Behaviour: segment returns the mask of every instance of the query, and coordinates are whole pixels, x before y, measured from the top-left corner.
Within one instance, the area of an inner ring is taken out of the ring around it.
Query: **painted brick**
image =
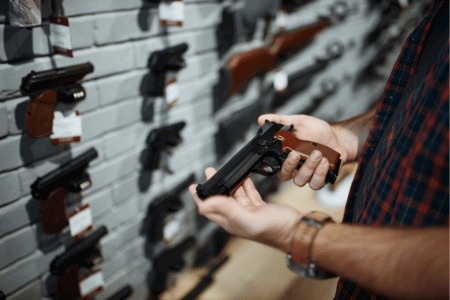
[[[135,216],[139,214],[139,204],[138,197],[131,197],[127,202],[117,208],[118,211],[120,211],[120,217],[121,223],[127,223],[132,222]]]
[[[37,247],[37,243],[33,231],[32,227],[26,227],[6,236],[0,239],[0,269],[33,252]]]
[[[120,249],[123,245],[122,240],[122,234],[119,232],[115,232],[109,231],[107,235],[103,237],[100,241],[102,257],[106,260],[112,259],[115,255],[116,253],[120,251]]]
[[[13,294],[8,296],[7,299],[10,300],[21,300],[25,299],[30,300],[42,300],[42,294],[39,280],[35,280],[18,291]]]
[[[95,221],[101,218],[110,212],[113,205],[112,202],[111,190],[107,189],[89,195],[89,196],[83,198],[82,204],[89,203],[91,209],[92,215],[93,220]]]
[[[65,1],[62,5],[65,16],[71,16],[89,14],[97,13],[102,12],[117,11],[138,8],[142,6],[142,1],[137,0],[123,1],[106,0],[100,1],[79,0],[74,3]]]
[[[74,17],[69,18],[70,32],[71,36],[71,40],[73,49],[79,49],[86,48],[90,47],[94,45],[94,35],[93,31],[94,27],[95,16],[89,15],[88,16]]]
[[[134,71],[105,78],[98,81],[99,96],[99,101],[101,106],[105,106],[118,101],[124,99],[141,95],[144,88],[146,88],[142,86],[143,81],[143,77],[149,72],[143,71]]]
[[[192,57],[186,58],[186,67],[178,72],[177,77],[178,81],[188,80],[193,78],[219,69],[219,61],[217,53],[213,52],[209,52],[203,54]]]
[[[143,148],[144,146],[146,137],[150,129],[142,124],[138,124],[129,126],[121,130],[115,131],[105,136],[102,143],[107,160],[128,150],[132,149]]]
[[[8,117],[7,112],[7,108],[5,104],[1,103],[0,104],[0,138],[5,136],[8,135],[9,131]]]
[[[10,100],[5,103],[7,110],[7,116],[9,123],[9,130],[10,134],[22,134],[24,129],[26,113],[28,108],[29,101],[29,97],[22,97]]]
[[[1,140],[0,141],[0,157],[2,157],[2,160],[0,160],[0,171],[10,170],[18,167],[24,164],[23,163],[20,153],[21,151],[21,136],[14,136]]]
[[[12,293],[47,271],[52,260],[58,255],[64,252],[64,248],[62,247],[49,254],[44,254],[38,250],[31,255],[20,261],[0,271],[0,289],[7,295]]]
[[[215,29],[208,29],[204,30],[199,30],[192,32],[185,32],[168,35],[167,38],[171,46],[177,45],[182,43],[186,43],[189,45],[187,52],[183,55],[188,56],[193,54],[215,49],[217,47],[217,43],[215,33]]]
[[[158,10],[156,9],[144,9],[142,10],[136,10],[114,13],[107,13],[99,15],[95,18],[95,43],[98,45],[103,45],[112,43],[123,42],[129,40],[141,39],[157,35],[161,33],[161,27],[159,23]]]
[[[24,226],[32,223],[38,220],[39,212],[39,203],[33,200],[28,197],[25,197],[0,209],[0,219],[2,220],[0,223],[0,237],[4,236],[4,235],[20,228]]]
[[[1,190],[0,199],[0,207],[13,201],[17,199],[21,196],[22,192],[20,187],[19,180],[18,172],[7,172],[9,173],[0,174],[0,192]]]
[[[104,288],[102,292],[96,295],[95,299],[102,300],[107,299],[111,296],[118,292],[130,282],[127,270],[124,268],[117,272],[110,278],[106,280]]]
[[[191,4],[185,5],[185,19],[182,27],[167,27],[167,32],[172,33],[189,30],[205,27],[209,28],[213,27],[219,23],[221,19],[221,14],[222,8],[220,4],[213,3],[208,3],[204,4]]]
[[[124,126],[138,120],[140,116],[139,112],[140,108],[141,99],[132,99],[120,102],[113,106],[110,106],[102,110],[97,110],[93,112],[85,114],[82,117],[83,140],[88,140],[104,133]]]
[[[107,280],[112,277],[115,273],[120,271],[120,270],[126,266],[127,262],[127,258],[126,251],[121,251],[116,253],[116,255],[112,258],[108,260],[103,261],[102,263],[98,265],[102,270],[103,275],[105,280]]]
[[[88,189],[82,192],[82,195],[86,195],[92,193],[98,189],[110,184],[127,175],[138,168],[138,161],[139,151],[135,151],[130,153],[129,153],[108,161],[98,166],[91,168],[89,171],[92,183],[92,186]]]
[[[134,49],[136,54],[135,57],[135,64],[137,68],[144,68],[148,70],[148,61],[152,52],[162,50],[168,46],[160,37],[156,37],[144,40],[133,43]]]
[[[116,205],[121,203],[125,201],[131,197],[139,193],[138,179],[139,175],[135,174],[137,175],[132,175],[122,180],[114,185],[112,190],[113,200]]]

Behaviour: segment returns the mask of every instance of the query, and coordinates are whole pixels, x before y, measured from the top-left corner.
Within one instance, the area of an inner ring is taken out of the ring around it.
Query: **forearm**
[[[331,124],[331,126],[339,137],[339,140],[343,141],[348,153],[348,158],[347,162],[352,162],[358,160],[368,136],[376,109],[376,107],[371,109],[365,113],[350,119],[344,121],[338,122]]]
[[[386,228],[341,224],[327,224],[319,232],[314,242],[312,252],[312,261],[324,268],[340,275],[380,294],[390,297],[408,299],[437,299],[448,298],[449,286],[449,233],[448,228],[436,228],[420,229]]]

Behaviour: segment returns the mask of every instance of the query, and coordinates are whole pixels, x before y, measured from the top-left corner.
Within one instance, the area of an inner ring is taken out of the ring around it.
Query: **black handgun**
[[[90,161],[98,157],[97,151],[93,148],[89,150],[53,171],[50,172],[43,177],[39,177],[31,186],[31,194],[37,199],[44,200],[41,205],[41,221],[45,232],[49,234],[56,233],[69,224],[65,215],[65,210],[64,201],[67,191],[77,193],[91,186],[91,181],[89,175],[85,170]]]
[[[102,261],[102,257],[99,249],[97,245],[100,239],[108,233],[107,228],[102,226],[88,236],[82,238],[68,248],[66,252],[56,257],[52,262],[50,266],[50,270],[53,275],[60,277],[64,276],[67,269],[71,266],[76,265],[82,268],[91,268]]]
[[[177,187],[168,194],[165,195],[154,200],[149,207],[149,219],[150,223],[149,234],[149,240],[154,243],[163,239],[163,233],[164,223],[166,216],[170,213],[174,213],[180,210],[183,206],[180,198],[180,194],[190,186],[195,180],[195,175],[192,175],[183,182]]]
[[[142,158],[142,165],[145,170],[153,170],[158,169],[161,157],[161,151],[165,150],[169,147],[173,147],[176,146],[182,142],[182,139],[180,135],[180,131],[185,127],[186,123],[184,122],[180,122],[172,125],[164,126],[155,130],[151,131],[147,139],[146,143],[148,146],[144,151]]]
[[[123,300],[129,297],[133,292],[132,286],[128,285],[126,286],[115,294],[108,298],[107,300]]]
[[[182,56],[187,50],[189,46],[185,43],[176,46],[170,47],[160,51],[156,51],[151,54],[148,65],[150,69],[149,88],[149,96],[163,96],[163,93],[165,85],[165,75],[167,71],[177,71],[186,66],[186,64],[182,57]]]
[[[237,187],[253,172],[266,176],[273,176],[280,170],[289,153],[294,151],[299,152],[301,159],[297,167],[299,169],[314,150],[318,150],[329,160],[329,170],[326,176],[326,182],[334,183],[337,177],[341,161],[339,153],[323,145],[313,142],[300,140],[295,137],[292,132],[293,127],[286,126],[266,120],[265,124],[259,129],[256,136],[251,140],[233,157],[211,178],[206,183],[198,185],[197,189],[197,193],[200,199],[205,199],[210,196],[217,195],[229,195]]]
[[[84,76],[94,71],[93,65],[89,62],[87,63],[51,70],[39,72],[32,71],[26,76],[22,78],[22,82],[20,89],[22,95],[30,95],[30,102],[28,106],[25,122],[25,131],[26,135],[32,138],[38,138],[51,135],[52,133],[54,108],[57,101],[67,103],[75,103],[85,99],[86,92],[80,83]]]
[[[201,294],[214,280],[212,277],[215,272],[227,261],[229,257],[227,256],[225,257],[220,259],[220,261],[210,267],[210,271],[204,276],[198,284],[198,285],[193,288],[187,295],[182,298],[182,300],[194,300],[198,297],[197,296]]]
[[[153,276],[151,284],[151,290],[152,294],[156,297],[162,293],[167,287],[167,279],[170,272],[179,272],[184,268],[185,264],[183,257],[184,253],[191,247],[195,244],[195,239],[192,237],[188,237],[182,242],[178,245],[165,251],[159,255],[154,259],[154,265]]]

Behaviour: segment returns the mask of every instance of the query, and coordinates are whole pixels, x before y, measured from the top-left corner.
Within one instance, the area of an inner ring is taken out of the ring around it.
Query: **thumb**
[[[261,115],[258,119],[258,123],[260,126],[264,125],[265,121],[268,120],[268,121],[284,125],[289,126],[293,125],[294,121],[294,120],[293,116],[280,115],[276,114],[263,114],[265,115]]]

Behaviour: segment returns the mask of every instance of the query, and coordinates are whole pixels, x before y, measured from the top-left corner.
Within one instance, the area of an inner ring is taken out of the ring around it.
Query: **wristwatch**
[[[300,221],[294,230],[294,235],[291,247],[291,253],[286,256],[286,260],[288,263],[288,268],[292,271],[303,277],[315,279],[328,279],[338,276],[333,273],[329,272],[316,266],[311,260],[311,251],[314,240],[319,230],[327,223],[334,223],[333,219],[328,215],[324,213],[314,211],[307,214],[300,219]]]

